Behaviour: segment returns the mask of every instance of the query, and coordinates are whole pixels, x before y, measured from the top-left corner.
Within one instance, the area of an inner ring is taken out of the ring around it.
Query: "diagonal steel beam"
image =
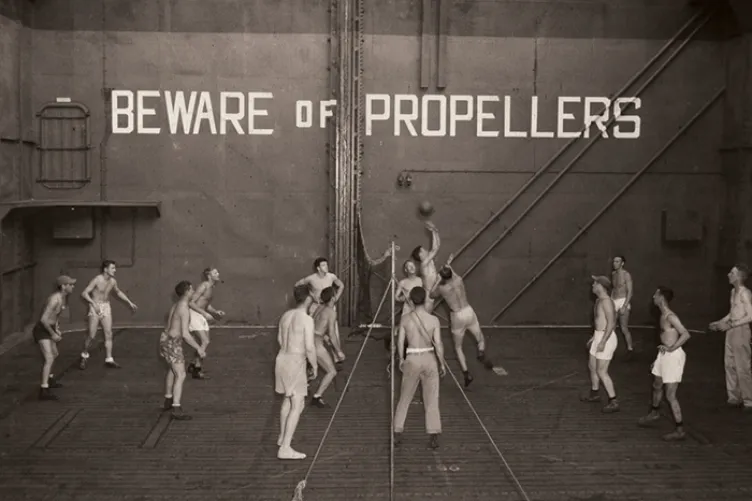
[[[577,154],[555,177],[549,184],[512,223],[501,234],[481,255],[480,257],[465,270],[463,277],[466,276],[476,268],[493,250],[497,246],[506,238],[535,206],[539,203],[567,172],[570,171],[592,146],[602,138],[602,134],[595,134],[584,147]],[[679,46],[633,94],[638,97],[654,80],[658,78],[673,60],[682,52],[684,48],[694,37],[709,21],[711,17],[706,17],[702,22],[695,27],[689,35]],[[608,129],[615,121],[618,116],[614,113],[606,123],[604,128]],[[625,111],[633,105],[631,104],[625,107]]]
[[[515,303],[561,256],[585,234],[590,227],[598,221],[603,214],[612,206],[629,190],[631,186],[641,178],[643,174],[649,170],[678,139],[700,118],[704,115],[717,100],[721,98],[727,88],[723,87],[692,117],[688,120],[670,140],[638,171],[633,176],[591,220],[584,226],[579,231],[505,306],[497,313],[492,317],[491,324],[495,321]]]
[[[641,70],[636,73],[624,86],[610,97],[615,98],[620,97],[662,57],[680,38],[683,33],[699,20],[698,24],[680,45],[645,83],[633,94],[638,95],[655,79],[692,39],[698,31],[708,23],[718,9],[706,10],[697,13],[679,29],[676,33]],[[517,191],[485,224],[472,235],[468,241],[455,252],[455,259],[463,252],[482,234],[542,175],[580,138],[572,138]],[[495,248],[558,181],[583,155],[602,136],[597,133],[580,153],[557,176],[544,191],[512,224],[469,268],[462,273],[462,277],[466,278],[491,251]],[[605,127],[612,125],[616,117],[611,117]],[[442,303],[444,299],[440,299],[434,304],[437,306]],[[584,133],[589,127],[585,127],[579,132]]]

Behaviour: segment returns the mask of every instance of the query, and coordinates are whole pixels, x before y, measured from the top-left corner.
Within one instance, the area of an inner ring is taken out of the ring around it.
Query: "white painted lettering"
[[[127,90],[113,90],[111,94],[111,126],[113,134],[131,134],[134,130],[134,92]],[[125,126],[120,125],[119,117],[125,117]],[[125,101],[125,106],[120,106],[120,101],[123,97]]]
[[[512,105],[511,100],[511,96],[505,96],[504,101],[504,137],[526,138],[528,135],[526,131],[513,131],[511,125],[511,111]]]
[[[137,102],[137,133],[144,134],[158,134],[162,131],[160,127],[146,127],[144,124],[144,116],[156,116],[156,110],[153,108],[149,108],[144,104],[144,99],[148,97],[160,97],[160,92],[155,90],[141,90],[136,92]]]
[[[228,92],[220,92],[220,134],[223,135],[227,134],[227,122],[231,123],[236,133],[241,135],[244,134],[240,121],[245,116],[245,95],[241,92]],[[232,99],[238,101],[237,111],[231,112],[228,108],[228,101]]]
[[[306,100],[297,100],[296,103],[296,108],[295,112],[296,120],[296,127],[301,128],[308,128],[312,127],[313,121],[313,105],[312,101]]]
[[[558,97],[558,109],[557,132],[557,137],[562,138],[576,138],[581,137],[582,133],[581,131],[575,132],[566,132],[564,126],[564,121],[575,119],[575,115],[571,113],[567,113],[565,110],[565,104],[570,103],[577,103],[581,102],[581,98],[577,97]]]
[[[333,117],[333,112],[332,108],[336,107],[338,101],[334,100],[325,100],[320,103],[320,128],[326,128],[326,123],[328,118]]]
[[[607,125],[610,115],[609,111],[611,102],[610,99],[602,97],[585,97],[585,129],[584,137],[589,138],[592,124],[595,123],[597,128],[601,131],[603,138],[608,138]],[[604,107],[600,114],[593,114],[592,108],[595,103],[601,103]]]
[[[490,95],[477,95],[476,131],[476,137],[498,137],[501,132],[494,130],[485,130],[483,122],[487,119],[494,119],[496,115],[492,112],[488,112],[484,111],[484,103],[497,102],[499,101],[499,97]]]
[[[268,116],[269,114],[268,110],[256,108],[256,99],[273,99],[273,94],[270,92],[248,92],[248,134],[255,135],[272,135],[274,131],[273,129],[257,129],[255,123],[255,117],[260,116]]]
[[[424,137],[445,137],[447,134],[447,103],[446,96],[442,95],[423,95],[421,102],[421,132]],[[438,103],[439,124],[438,129],[432,130],[429,127],[429,107],[431,102]]]
[[[202,91],[199,96],[198,108],[195,120],[194,122],[193,133],[195,135],[200,133],[202,123],[204,120],[208,121],[209,129],[212,135],[217,135],[217,130],[213,110],[213,106],[209,92]]]
[[[462,121],[471,121],[474,115],[473,97],[469,95],[451,95],[449,103],[449,133],[450,137],[455,137],[457,132],[457,122]],[[458,105],[460,102],[464,103],[466,112],[461,114]]]
[[[613,137],[619,139],[635,139],[640,137],[641,129],[641,118],[636,115],[622,115],[623,110],[633,104],[635,110],[641,109],[641,99],[638,97],[630,97],[628,98],[619,98],[614,101],[614,110],[615,122],[617,122],[613,129]],[[623,132],[619,123],[626,123],[633,123],[633,132]]]
[[[395,108],[394,115],[394,136],[401,136],[401,124],[404,122],[409,134],[414,137],[419,136],[413,122],[419,119],[419,108],[417,95],[398,94],[394,96],[394,104]],[[403,104],[408,102],[410,103],[410,112],[406,114],[403,110]]]
[[[391,97],[387,94],[367,94],[366,99],[366,114],[365,118],[366,128],[366,136],[371,136],[373,129],[373,122],[377,120],[382,121],[388,120],[390,116],[391,104]],[[379,101],[383,102],[384,108],[384,112],[378,114],[374,113],[373,104],[375,101]]]
[[[554,138],[554,133],[550,131],[538,131],[539,105],[539,100],[538,96],[533,96],[531,100],[531,137],[538,138]]]
[[[190,126],[192,122],[196,104],[196,92],[192,91],[187,105],[185,101],[185,95],[183,91],[176,91],[174,98],[171,91],[165,91],[166,105],[168,116],[168,122],[171,134],[176,134],[178,129],[178,122],[182,123],[182,130],[184,134],[189,134]]]

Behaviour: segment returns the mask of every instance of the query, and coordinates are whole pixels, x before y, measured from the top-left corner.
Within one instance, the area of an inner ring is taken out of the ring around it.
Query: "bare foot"
[[[306,454],[298,452],[294,450],[290,447],[280,447],[277,455],[278,459],[287,460],[301,460],[306,458]]]

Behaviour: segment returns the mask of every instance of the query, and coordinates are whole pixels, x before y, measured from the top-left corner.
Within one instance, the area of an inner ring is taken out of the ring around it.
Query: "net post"
[[[389,432],[390,436],[390,501],[394,501],[394,417],[395,411],[394,407],[395,393],[395,374],[398,369],[395,364],[395,356],[396,342],[394,334],[395,328],[395,289],[396,285],[395,280],[396,275],[395,268],[396,257],[394,240],[391,240],[391,265],[391,277],[390,281],[391,291],[391,307],[390,344],[390,365],[391,369],[390,374],[390,428]]]

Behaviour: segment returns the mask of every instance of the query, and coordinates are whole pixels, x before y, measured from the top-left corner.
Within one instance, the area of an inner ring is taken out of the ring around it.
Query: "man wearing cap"
[[[50,388],[58,388],[62,386],[54,378],[52,371],[53,363],[59,354],[57,344],[62,338],[59,327],[59,316],[67,306],[67,298],[72,293],[76,280],[66,275],[57,277],[56,284],[56,290],[48,297],[40,319],[33,327],[32,334],[35,341],[38,345],[43,358],[41,381],[41,387],[39,395],[39,400],[58,400],[58,397],[50,392]]]
[[[604,276],[592,276],[592,291],[596,298],[594,309],[594,334],[587,343],[589,350],[589,369],[591,381],[591,390],[587,396],[582,397],[583,402],[600,402],[600,382],[602,382],[608,396],[608,404],[601,410],[605,413],[612,413],[620,410],[613,382],[608,372],[609,366],[618,345],[618,340],[614,332],[616,321],[616,311],[614,303],[610,296],[612,285],[610,280]]]

